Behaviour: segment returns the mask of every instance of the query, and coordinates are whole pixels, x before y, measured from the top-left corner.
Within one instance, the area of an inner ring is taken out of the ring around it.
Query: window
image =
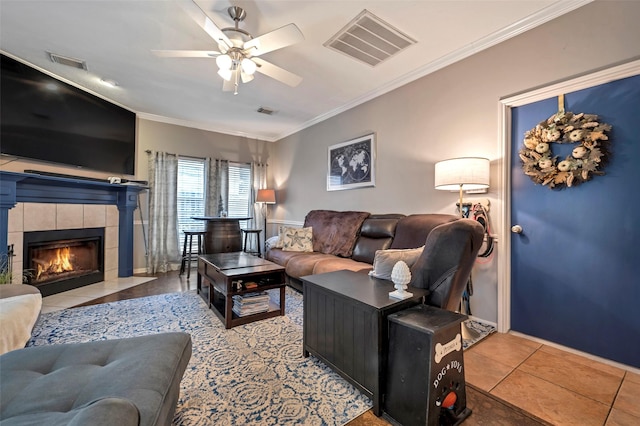
[[[182,250],[184,243],[184,231],[195,231],[202,230],[205,225],[202,221],[190,219],[195,216],[204,216],[206,212],[206,195],[207,191],[206,160],[197,158],[178,158],[177,196],[179,249]],[[229,163],[228,178],[228,199],[226,210],[229,217],[246,217],[250,216],[252,176],[250,164],[234,163]],[[197,252],[197,239],[193,240],[192,252]]]
[[[205,164],[205,159],[185,158],[178,158],[177,196],[178,234],[179,249],[182,250],[184,243],[184,231],[195,231],[202,230],[204,225],[202,221],[190,219],[195,216],[205,216],[205,210],[206,194],[205,187],[206,183]],[[194,239],[191,249],[193,253],[197,253],[197,239]]]
[[[229,188],[227,212],[229,217],[250,217],[249,213],[251,190],[251,169],[249,164],[229,163]]]

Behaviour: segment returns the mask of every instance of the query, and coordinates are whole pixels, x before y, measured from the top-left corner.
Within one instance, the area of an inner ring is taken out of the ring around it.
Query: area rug
[[[302,295],[288,288],[286,294],[286,315],[225,330],[221,322],[195,292],[174,293],[64,310],[41,315],[28,346],[92,341],[136,336],[169,331],[185,331],[193,337],[193,355],[181,383],[181,390],[173,425],[283,425],[294,424],[317,425],[343,425],[371,408],[372,402],[351,385],[315,358],[302,356],[302,322],[303,318]]]

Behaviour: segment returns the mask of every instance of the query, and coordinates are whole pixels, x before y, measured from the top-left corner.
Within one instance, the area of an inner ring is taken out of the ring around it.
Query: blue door
[[[601,168],[605,173],[577,186],[559,190],[536,184],[524,174],[518,153],[522,147],[525,132],[558,111],[558,99],[552,98],[512,109],[511,207],[512,211],[511,224],[522,227],[522,234],[512,233],[511,326],[513,330],[635,367],[640,367],[640,76],[634,76],[565,95],[565,111],[597,114],[600,121],[614,126],[609,133],[610,149],[609,162]],[[577,145],[552,143],[551,149],[562,161]]]

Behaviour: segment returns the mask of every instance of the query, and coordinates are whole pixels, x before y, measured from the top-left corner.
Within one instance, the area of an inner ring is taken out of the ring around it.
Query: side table
[[[382,396],[385,391],[388,344],[388,334],[387,316],[394,313],[421,303],[429,291],[423,289],[409,288],[413,295],[411,299],[399,300],[390,298],[389,293],[395,290],[392,282],[370,277],[366,274],[349,271],[337,271],[302,277],[304,297],[303,348],[303,356],[314,355],[372,399],[374,415],[380,416],[382,412]]]

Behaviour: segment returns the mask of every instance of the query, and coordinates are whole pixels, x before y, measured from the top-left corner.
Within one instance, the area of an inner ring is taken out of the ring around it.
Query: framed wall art
[[[375,186],[375,134],[373,133],[344,142],[329,146],[328,152],[327,191],[341,190]]]

